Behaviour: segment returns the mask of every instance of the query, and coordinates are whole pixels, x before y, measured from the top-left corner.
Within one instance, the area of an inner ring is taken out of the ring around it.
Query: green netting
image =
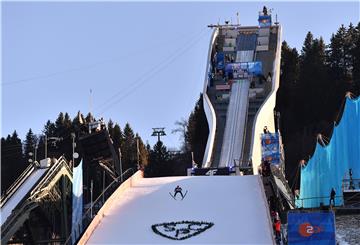
[[[360,179],[360,124],[360,97],[354,100],[347,98],[343,115],[340,122],[335,128],[329,144],[324,147],[317,143],[316,149],[314,154],[306,166],[301,171],[300,199],[297,201],[297,205],[307,208],[314,207],[319,207],[320,203],[327,205],[329,204],[331,188],[335,188],[336,196],[343,196],[342,195],[342,181],[345,176],[349,177],[349,169],[352,169],[354,179]],[[335,205],[341,205],[344,200],[340,197],[335,198]]]

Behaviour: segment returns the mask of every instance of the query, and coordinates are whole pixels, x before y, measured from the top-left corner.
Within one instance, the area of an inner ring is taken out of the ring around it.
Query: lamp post
[[[74,157],[75,159],[75,149],[76,145],[75,140],[75,133],[71,133],[72,141],[72,166],[69,167],[72,168],[70,167],[75,166]]]
[[[32,160],[33,154],[34,153],[30,152],[28,154],[29,157],[28,161],[31,165],[33,162],[33,158]]]
[[[119,153],[119,157],[120,169],[120,178],[121,184],[123,182],[123,178],[122,165],[122,158],[121,160],[122,156],[120,146],[118,149]]]

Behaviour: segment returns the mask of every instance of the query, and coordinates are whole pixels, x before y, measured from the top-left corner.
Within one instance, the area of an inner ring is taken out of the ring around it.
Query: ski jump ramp
[[[70,181],[72,181],[72,175],[71,171],[68,167],[65,158],[61,157],[52,163],[50,158],[40,161],[40,166],[29,165],[28,167],[19,177],[1,198],[0,208],[1,228],[1,244],[6,244],[13,235],[23,224],[28,218],[31,211],[40,205],[42,199],[56,184],[62,176],[67,176]]]
[[[29,192],[40,179],[48,169],[47,168],[39,169],[32,168],[29,172],[28,176],[26,176],[26,178],[23,182],[13,194],[9,198],[0,209],[1,217],[1,225],[5,224],[4,223],[18,204],[22,201]]]
[[[252,26],[216,25],[210,40],[203,92],[204,109],[209,127],[209,134],[202,164],[203,168],[228,166],[236,163],[241,167],[252,167],[254,175],[258,173],[258,168],[261,163],[261,145],[260,136],[265,125],[271,132],[275,132],[274,113],[276,94],[279,85],[282,29],[280,25],[273,25],[264,26]],[[263,83],[261,75],[252,75],[246,72],[239,76],[227,76],[226,71],[227,65],[249,62],[253,61],[262,63],[262,77],[271,76]],[[218,105],[228,103],[226,116],[222,116],[224,108]],[[248,81],[242,84],[242,88],[238,89],[235,81]],[[219,155],[219,149],[221,149],[221,159]],[[249,88],[250,82],[254,85]],[[226,126],[222,125],[224,121]]]
[[[142,178],[142,173],[138,172],[116,190],[96,216],[80,240],[79,244],[192,244],[273,244],[272,223],[268,212],[268,208],[261,181],[258,176],[195,176],[152,178]],[[183,200],[178,196],[179,200],[174,200],[169,193],[173,194],[174,190],[178,184],[184,191],[189,191]],[[152,226],[156,225],[154,231]]]

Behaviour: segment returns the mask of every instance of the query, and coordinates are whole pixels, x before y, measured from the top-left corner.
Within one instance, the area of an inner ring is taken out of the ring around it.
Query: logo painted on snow
[[[321,227],[317,226],[314,226],[309,223],[303,223],[299,225],[299,229],[298,230],[299,234],[303,237],[309,237],[313,235],[313,234],[320,233],[322,231]]]
[[[178,222],[174,222],[164,223],[152,225],[152,230],[157,234],[170,239],[175,240],[183,240],[199,234],[212,227],[214,224],[210,222],[187,221],[182,221]]]

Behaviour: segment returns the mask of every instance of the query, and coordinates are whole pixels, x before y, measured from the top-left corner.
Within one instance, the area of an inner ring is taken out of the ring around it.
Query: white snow
[[[1,225],[3,225],[9,216],[10,216],[12,211],[18,204],[26,195],[30,191],[31,191],[33,187],[48,169],[49,168],[46,168],[42,169],[37,169],[33,171],[30,175],[22,184],[10,198],[0,210],[1,214]]]
[[[259,177],[255,176],[189,176],[185,177],[143,178],[136,179],[131,187],[125,190],[124,194],[119,196],[108,209],[104,211],[104,215],[88,241],[89,244],[174,244],[273,244],[273,234],[267,205]],[[151,228],[152,225],[167,222],[177,222],[179,221],[194,221],[213,222],[213,226],[202,233],[181,241],[171,240],[154,233]],[[176,201],[169,195],[178,184],[184,191],[189,191],[183,201]]]
[[[344,237],[339,234],[336,234],[336,240],[338,245],[349,245],[349,243],[347,243],[344,239]]]
[[[237,80],[232,85],[230,101],[228,108],[227,115],[225,130],[222,144],[219,167],[224,167],[228,166],[233,163],[233,159],[241,159],[241,149],[242,149],[245,130],[248,105],[248,97],[249,93],[250,81],[248,80]]]

